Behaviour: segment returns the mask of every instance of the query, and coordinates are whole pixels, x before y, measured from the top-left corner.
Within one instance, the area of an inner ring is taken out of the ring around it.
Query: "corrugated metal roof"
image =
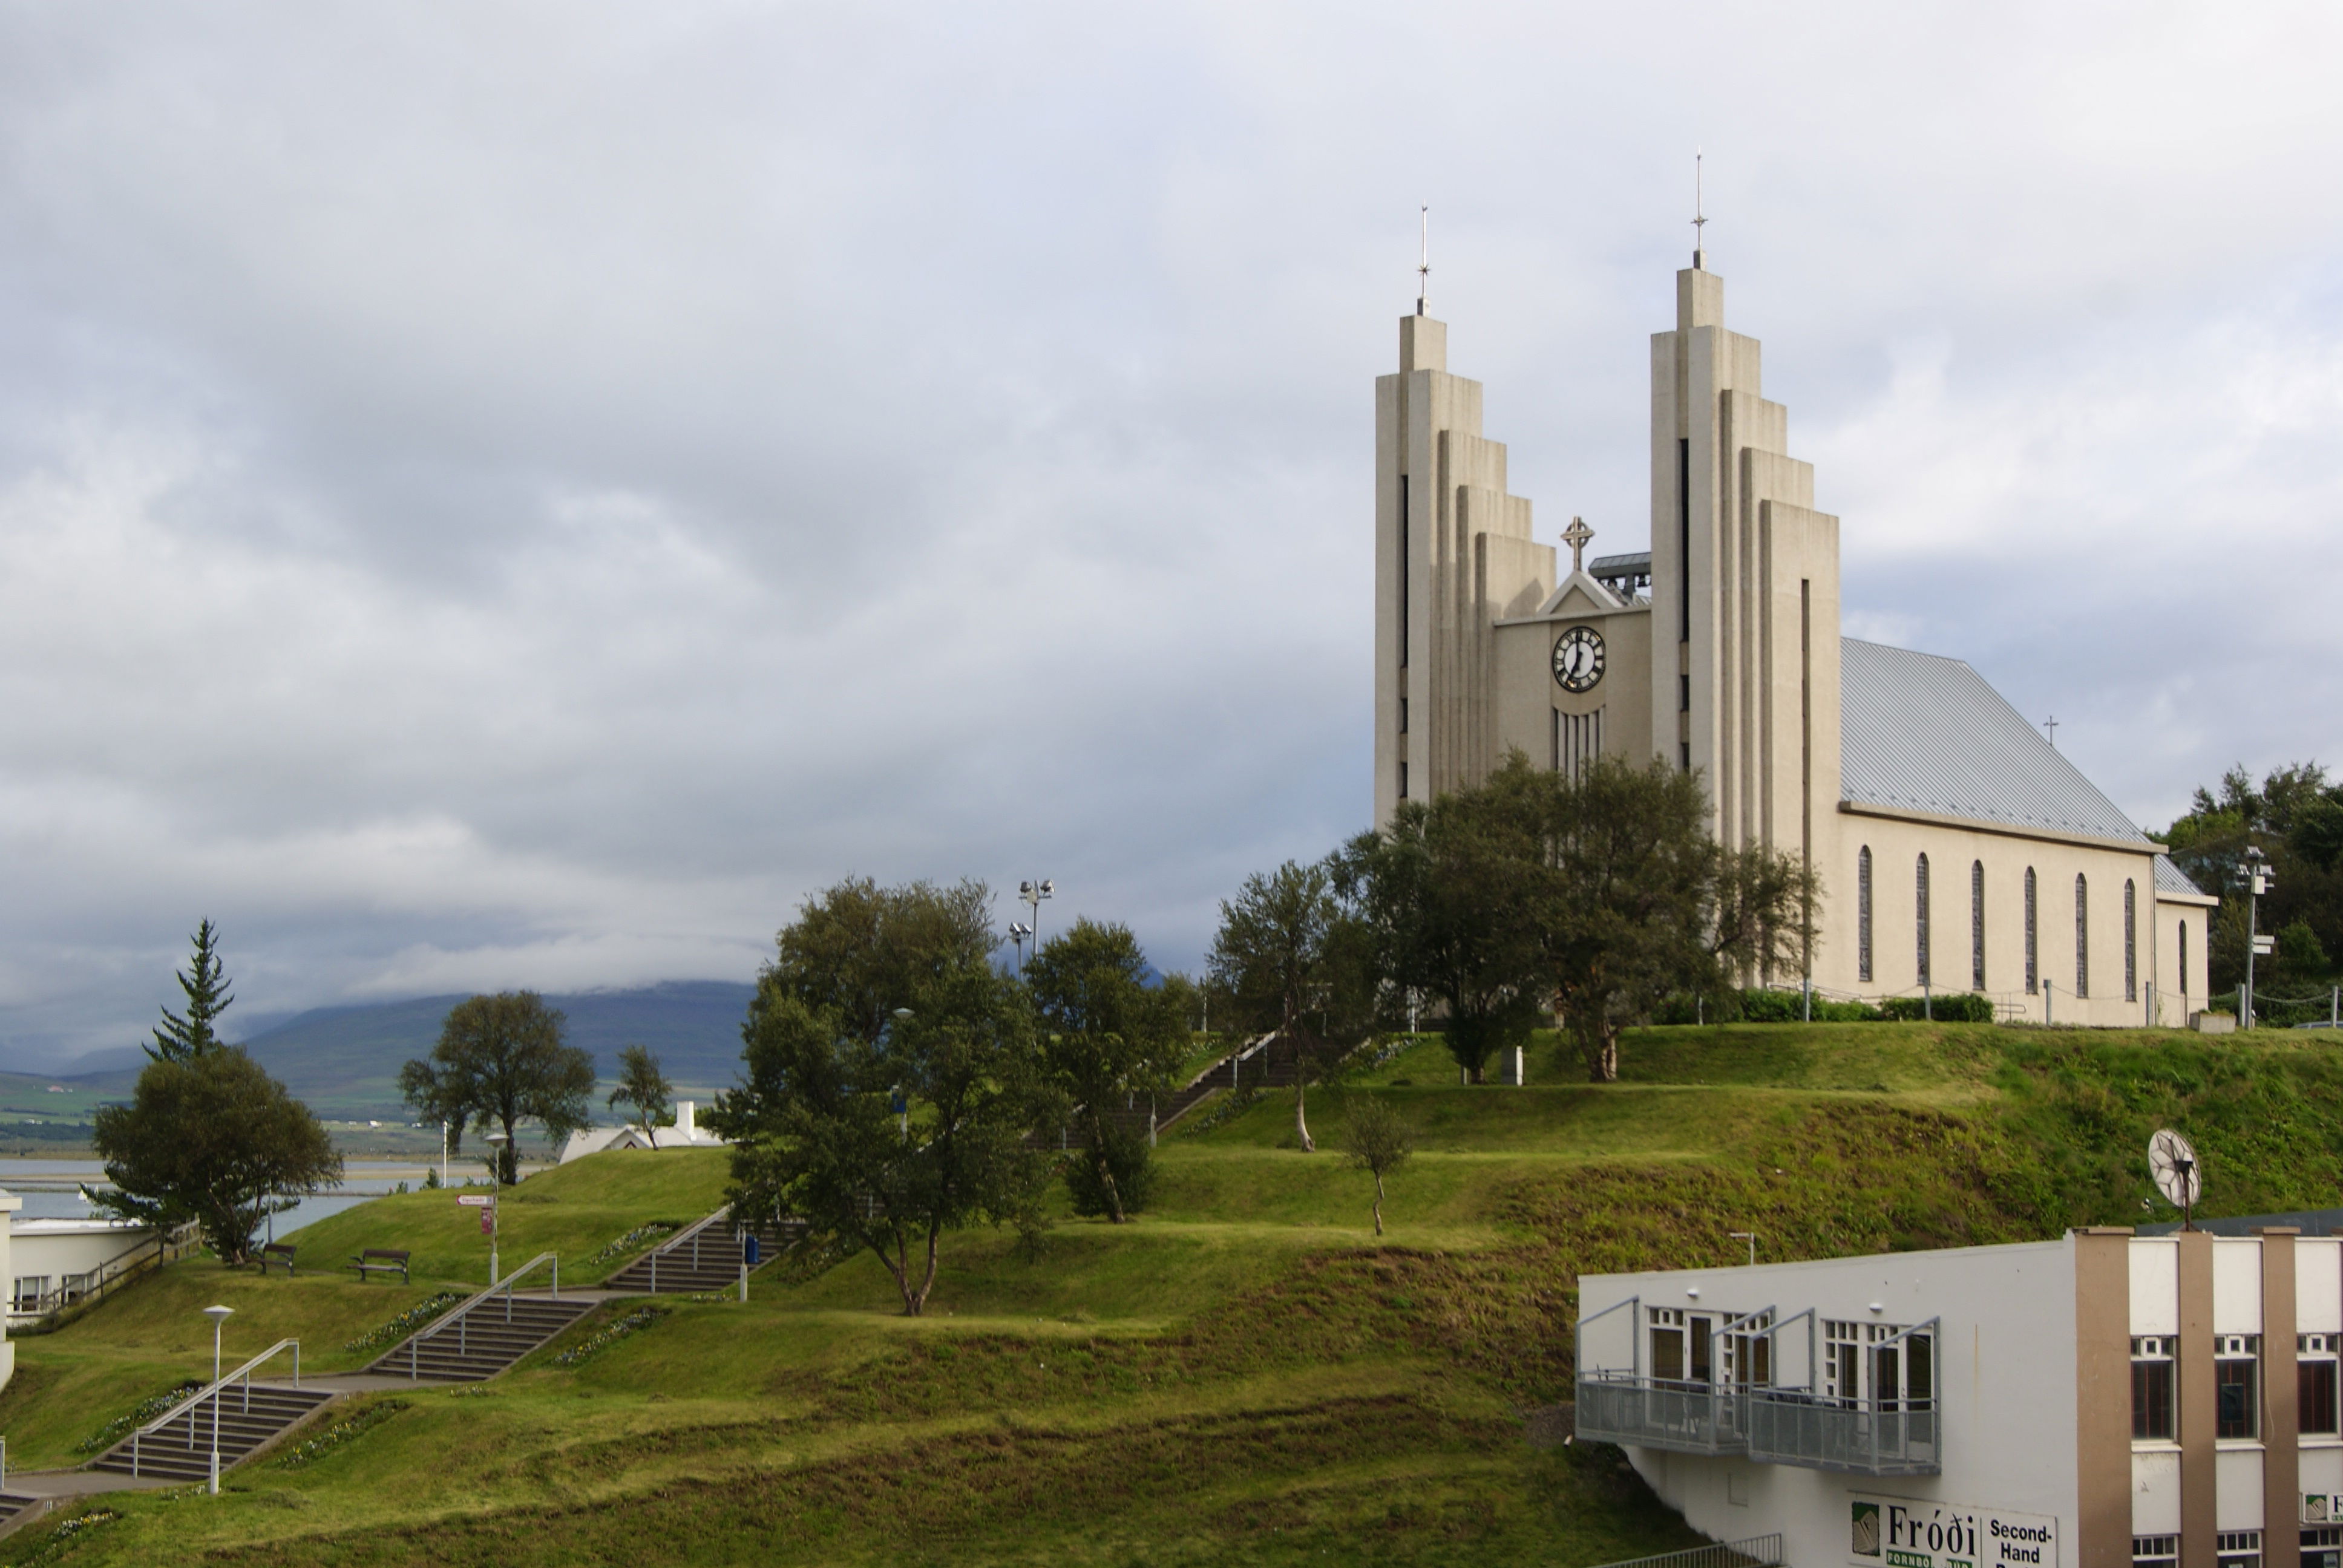
[[[2203,897],[2207,895],[2193,882],[2192,879],[2166,855],[2158,854],[2155,859],[2155,886],[2158,892],[2176,893]]]
[[[2144,842],[2146,835],[1965,661],[1842,638],[1842,799],[1848,800],[2012,825]]]

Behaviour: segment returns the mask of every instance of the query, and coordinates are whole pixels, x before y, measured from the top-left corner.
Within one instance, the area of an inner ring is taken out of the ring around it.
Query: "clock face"
[[[1553,656],[1554,679],[1567,691],[1582,694],[1594,688],[1603,677],[1604,666],[1604,642],[1600,633],[1592,627],[1581,626],[1571,628],[1555,644]]]

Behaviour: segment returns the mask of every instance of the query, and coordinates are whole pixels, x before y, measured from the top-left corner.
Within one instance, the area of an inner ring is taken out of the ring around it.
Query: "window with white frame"
[[[2176,1379],[2173,1339],[2168,1336],[2134,1336],[2131,1341],[2132,1433],[2135,1442],[2170,1442],[2177,1438],[2175,1395]]]
[[[2219,1568],[2262,1568],[2262,1532],[2258,1530],[2219,1532],[2217,1536],[2217,1562]]]
[[[2308,1333],[2298,1335],[2297,1364],[2298,1433],[2305,1436],[2343,1436],[2338,1428],[2338,1349],[2343,1349],[2343,1334]]]
[[[2260,1339],[2258,1335],[2217,1335],[2215,1342],[2216,1439],[2250,1440],[2258,1437],[2258,1411]]]
[[[2299,1533],[2301,1568],[2343,1568],[2343,1529],[2332,1526],[2302,1527]]]
[[[1824,1324],[1823,1393],[1825,1398],[1849,1403],[1861,1400],[1861,1323],[1826,1320]]]
[[[49,1292],[50,1276],[22,1276],[14,1278],[12,1310],[21,1312],[42,1311],[42,1302]]]
[[[2178,1535],[2158,1535],[2155,1536],[2135,1536],[2132,1541],[2132,1568],[2177,1568],[2178,1554]]]

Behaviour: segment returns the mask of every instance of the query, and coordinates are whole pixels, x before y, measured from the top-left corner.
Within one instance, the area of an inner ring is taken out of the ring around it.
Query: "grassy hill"
[[[1565,1397],[1579,1271],[1733,1261],[1753,1229],[1767,1259],[2052,1236],[2069,1223],[2140,1219],[2147,1133],[2169,1122],[2197,1139],[2214,1212],[2328,1206],[2343,1188],[2343,1050],[2293,1035],[2209,1042],[2193,1036],[1884,1024],[1649,1030],[1628,1038],[1623,1084],[1586,1087],[1551,1040],[1536,1050],[1531,1089],[1461,1088],[1435,1043],[1312,1101],[1313,1130],[1331,1141],[1342,1092],[1388,1097],[1419,1129],[1417,1158],[1393,1181],[1388,1239],[1369,1234],[1367,1178],[1290,1144],[1291,1102],[1276,1096],[1165,1139],[1156,1203],[1127,1228],[1062,1216],[1041,1257],[989,1231],[950,1236],[930,1317],[896,1316],[891,1282],[865,1257],[796,1281],[769,1268],[748,1302],[692,1301],[571,1368],[547,1352],[490,1386],[370,1395],[387,1413],[312,1464],[256,1463],[233,1473],[218,1503],[160,1493],[91,1503],[117,1513],[75,1539],[73,1563],[561,1563],[643,1555],[686,1563],[1603,1563],[1690,1541],[1608,1450],[1530,1448],[1521,1412]],[[238,1305],[230,1350],[297,1330],[318,1359],[446,1281],[479,1278],[479,1238],[445,1192],[367,1203],[298,1235],[306,1256],[395,1241],[419,1252],[412,1288],[228,1275],[193,1262],[50,1337],[25,1342],[0,1418],[18,1465],[46,1462],[200,1360],[204,1300]],[[566,1260],[716,1200],[721,1162],[703,1155],[614,1153],[534,1178],[507,1210],[507,1257],[558,1243]],[[55,1540],[55,1519],[0,1542],[0,1562],[26,1561]]]

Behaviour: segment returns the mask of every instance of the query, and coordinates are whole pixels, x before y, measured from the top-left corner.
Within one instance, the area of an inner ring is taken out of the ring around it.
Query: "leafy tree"
[[[991,928],[990,890],[974,879],[942,889],[923,881],[885,890],[868,878],[843,880],[804,905],[797,920],[778,934],[776,958],[766,971],[759,989],[794,997],[809,1009],[835,1010],[845,1034],[873,1044],[886,1032],[893,1009],[927,983],[987,961],[1000,943]]]
[[[896,1281],[906,1315],[920,1315],[933,1287],[941,1233],[975,1223],[1008,1221],[1031,1232],[1053,1161],[1028,1135],[1062,1113],[1062,1101],[1051,1091],[1025,988],[992,967],[981,883],[940,890],[924,882],[890,890],[850,880],[809,901],[797,923],[779,934],[778,960],[764,971],[744,1027],[744,1083],[719,1097],[710,1123],[732,1141],[730,1197],[741,1215],[791,1214],[807,1222],[811,1245],[842,1241],[875,1253]]]
[[[1306,866],[1289,860],[1272,873],[1249,875],[1234,900],[1224,900],[1208,969],[1222,1015],[1239,1030],[1272,1033],[1295,1063],[1294,1108],[1296,1141],[1304,1151],[1315,1151],[1306,1122],[1306,1086],[1363,1041],[1374,1028],[1380,979],[1376,968],[1375,937],[1368,923],[1339,898],[1332,868],[1324,862]]]
[[[1528,881],[1537,874],[1541,848],[1534,819],[1503,792],[1473,789],[1402,804],[1390,828],[1354,838],[1335,864],[1338,887],[1356,900],[1374,938],[1376,969],[1387,982],[1383,997],[1393,1013],[1403,1011],[1410,992],[1434,998],[1444,1013],[1446,1048],[1473,1082],[1483,1082],[1490,1055],[1527,1042],[1539,1020],[1544,987],[1538,948],[1520,911]],[[1394,1015],[1384,1021],[1396,1027],[1405,1020]]]
[[[154,1043],[144,1048],[151,1061],[185,1060],[215,1049],[220,1044],[213,1024],[233,1001],[218,950],[219,931],[208,919],[204,919],[193,937],[193,960],[189,970],[175,975],[186,1000],[184,1016],[163,1008],[163,1022],[154,1031]]]
[[[1385,1178],[1404,1164],[1412,1151],[1412,1131],[1395,1111],[1379,1097],[1362,1094],[1353,1096],[1347,1111],[1344,1144],[1346,1162],[1353,1168],[1371,1171],[1375,1184],[1374,1232],[1380,1238],[1384,1232],[1383,1214]]]
[[[672,1084],[664,1073],[659,1055],[639,1043],[623,1046],[619,1055],[619,1077],[606,1101],[608,1106],[629,1105],[656,1149],[656,1127],[670,1118],[672,1108]]]
[[[130,1104],[103,1106],[96,1111],[92,1140],[114,1189],[88,1193],[93,1202],[125,1218],[160,1228],[196,1220],[214,1254],[229,1266],[247,1261],[252,1236],[266,1215],[293,1208],[297,1195],[340,1184],[344,1163],[317,1119],[238,1047],[213,1043],[182,1057],[161,1057],[141,1070]]]
[[[1025,967],[1025,980],[1040,1016],[1044,1060],[1060,1090],[1072,1104],[1084,1143],[1079,1158],[1081,1173],[1068,1172],[1079,1211],[1101,1212],[1119,1224],[1144,1201],[1130,1183],[1145,1181],[1148,1148],[1135,1134],[1120,1132],[1113,1117],[1130,1102],[1166,1094],[1184,1057],[1186,997],[1167,986],[1149,986],[1150,966],[1129,928],[1081,919],[1041,947]]]
[[[2324,980],[2330,970],[2328,957],[2309,923],[2298,917],[2278,930],[2275,944],[2276,975],[2283,983],[2304,984]]]
[[[1616,1080],[1618,1035],[1629,1023],[1646,1017],[1672,991],[1719,990],[1729,978],[1798,966],[1811,942],[1810,911],[1819,893],[1816,879],[1797,859],[1757,849],[1724,853],[1707,831],[1707,804],[1697,773],[1680,771],[1657,759],[1641,769],[1615,757],[1603,757],[1575,775],[1535,769],[1517,750],[1481,788],[1497,799],[1497,809],[1534,824],[1540,857],[1517,909],[1534,936],[1560,1024],[1575,1042],[1595,1082]]]
[[[2343,786],[2331,783],[2322,764],[2295,761],[2271,770],[2258,784],[2241,765],[2227,770],[2217,789],[2197,789],[2192,810],[2158,834],[2175,861],[2200,888],[2223,899],[2211,924],[2207,953],[2210,988],[2217,994],[2243,980],[2247,942],[2246,903],[2234,871],[2250,846],[2263,849],[2274,876],[2273,890],[2260,900],[2259,929],[2264,934],[2278,933],[2300,920],[2324,953],[2343,952]],[[2287,983],[2313,983],[2327,972],[2297,965],[2278,968]],[[2298,949],[2297,960],[2308,960],[2308,950]]]
[[[427,1119],[446,1121],[451,1129],[451,1146],[458,1148],[467,1124],[483,1133],[500,1128],[507,1139],[492,1167],[497,1181],[507,1185],[518,1181],[517,1129],[523,1121],[536,1121],[554,1143],[590,1125],[589,1100],[597,1081],[591,1054],[564,1042],[564,1015],[529,990],[468,997],[450,1010],[430,1060],[409,1060],[399,1074],[401,1094]]]

